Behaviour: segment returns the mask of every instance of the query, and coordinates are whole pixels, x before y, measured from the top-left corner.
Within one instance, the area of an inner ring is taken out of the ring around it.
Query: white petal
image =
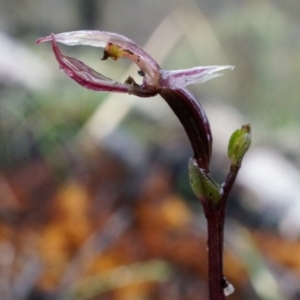
[[[171,71],[161,70],[161,85],[166,88],[175,89],[181,88],[191,84],[195,84],[202,83],[209,80],[222,75],[222,73],[218,73],[222,70],[227,69],[232,69],[235,67],[228,65],[223,66],[213,66],[197,67],[189,69]]]

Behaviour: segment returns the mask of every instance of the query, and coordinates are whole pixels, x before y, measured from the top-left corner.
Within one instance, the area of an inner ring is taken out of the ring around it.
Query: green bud
[[[236,130],[232,135],[229,141],[228,150],[228,155],[234,165],[240,165],[243,158],[245,154],[249,148],[251,143],[251,128],[249,124],[245,125],[243,125],[241,129]]]
[[[215,183],[208,173],[204,170],[199,167],[194,159],[190,158],[189,163],[189,171],[190,183],[193,191],[198,198],[202,200],[203,199],[207,199],[215,203],[216,203],[220,200],[220,196],[219,187],[217,183]]]

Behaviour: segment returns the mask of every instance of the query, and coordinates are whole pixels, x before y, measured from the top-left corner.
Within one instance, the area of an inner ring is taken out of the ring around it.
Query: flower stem
[[[224,289],[226,286],[226,281],[223,275],[223,249],[224,227],[225,212],[219,205],[215,205],[208,202],[204,207],[205,215],[207,220],[208,232],[208,256],[209,268],[208,272],[209,280],[209,300],[225,300]]]
[[[223,252],[224,236],[225,214],[226,206],[228,197],[237,176],[240,166],[232,164],[230,168],[230,171],[225,181],[222,186],[222,195],[220,201],[216,204],[210,201],[202,201],[203,206],[206,219],[207,219],[208,235],[208,258],[209,268],[208,272],[209,280],[209,300],[224,300],[225,298],[224,290],[228,285],[228,283],[224,276],[223,269]]]

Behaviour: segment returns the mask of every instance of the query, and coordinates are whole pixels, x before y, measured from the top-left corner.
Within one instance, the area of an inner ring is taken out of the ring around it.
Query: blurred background
[[[225,71],[223,76],[203,84],[189,87],[205,108],[213,130],[214,146],[211,166],[213,177],[221,184],[228,171],[227,144],[231,133],[243,124],[250,123],[253,131],[252,147],[246,156],[228,205],[225,244],[225,274],[236,290],[228,299],[274,300],[300,299],[300,36],[300,2],[296,0],[238,0],[216,1],[200,0],[116,0],[36,1],[0,0],[0,294],[2,300],[64,299],[208,299],[207,276],[206,225],[201,206],[192,194],[188,180],[187,163],[192,151],[181,125],[161,98],[156,97],[145,99],[119,94],[98,93],[84,89],[60,72],[49,44],[35,45],[35,39],[53,33],[86,29],[99,29],[123,34],[145,48],[164,69],[179,69],[202,65],[235,65],[234,71]],[[108,77],[122,81],[130,74],[139,81],[137,70],[126,59],[101,61],[102,51],[97,48],[60,46],[65,54],[78,58]]]

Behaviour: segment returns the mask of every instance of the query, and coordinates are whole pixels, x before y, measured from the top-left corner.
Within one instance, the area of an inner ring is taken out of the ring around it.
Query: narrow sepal
[[[189,85],[194,84],[202,83],[209,80],[222,75],[220,71],[227,69],[232,69],[235,67],[228,65],[223,66],[208,66],[196,67],[188,69],[180,70],[170,70],[172,71],[162,70],[161,73],[161,79],[160,83],[161,87],[173,89],[177,89],[182,88]]]

